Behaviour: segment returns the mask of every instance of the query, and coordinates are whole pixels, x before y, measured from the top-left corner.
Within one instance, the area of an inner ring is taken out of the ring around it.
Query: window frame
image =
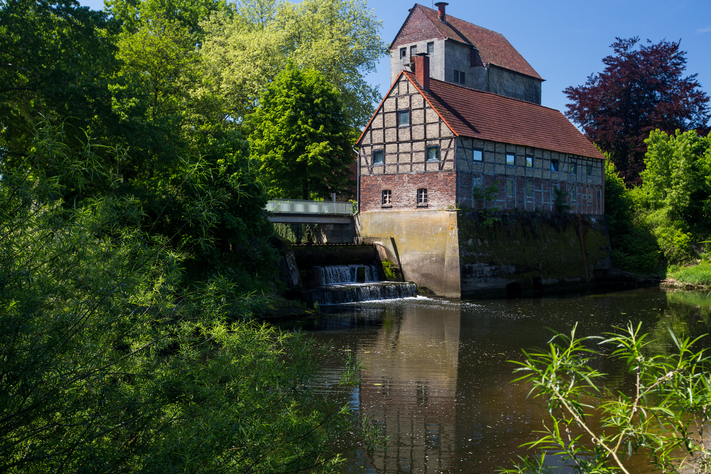
[[[577,175],[577,163],[573,163],[575,162],[571,163],[570,164],[570,173],[576,175]]]
[[[588,176],[592,176],[592,165],[586,165],[586,175]]]
[[[571,205],[575,203],[577,203],[577,188],[578,187],[574,186],[570,189],[570,201]]]
[[[400,50],[399,54],[400,54],[399,58],[402,59],[408,58],[407,57],[407,48],[405,47],[401,47]]]
[[[529,169],[533,169],[534,167],[534,156],[530,155],[527,155],[525,158],[525,167]]]
[[[411,45],[410,48],[409,53],[410,51],[410,57],[413,58],[416,56],[417,52],[417,45]]]
[[[476,148],[472,150],[472,161],[475,162],[483,162],[484,152],[484,151],[485,150]],[[477,151],[479,154],[479,159],[476,159],[476,155]]]
[[[418,188],[417,191],[417,206],[420,207],[426,207],[428,204],[428,195],[427,188]]]
[[[404,110],[398,110],[397,113],[397,123],[398,127],[405,127],[410,126],[410,112],[409,108]],[[403,119],[403,115],[407,117],[407,120],[403,122],[402,117]]]
[[[515,184],[513,180],[514,179],[507,179],[505,183],[505,190],[506,198],[511,198],[515,197]]]
[[[429,55],[433,55],[434,53],[434,42],[428,42],[426,47],[427,49],[427,54]]]
[[[559,173],[559,160],[551,160],[550,163],[550,168],[551,172]]]
[[[525,190],[525,195],[527,199],[530,198],[529,200],[533,200],[535,190],[533,181],[529,180],[526,181]]]
[[[426,162],[432,163],[439,162],[440,160],[440,147],[438,146],[427,146],[426,149]],[[430,150],[436,150],[436,159],[430,159]]]
[[[514,153],[505,153],[506,166],[515,167],[516,165],[516,154]],[[509,159],[509,158],[511,158],[511,163]]]
[[[385,159],[385,154],[383,149],[379,149],[377,150],[373,150],[372,153],[372,165],[384,165]],[[380,158],[380,159],[376,161],[376,155],[381,157]]]
[[[384,207],[391,207],[392,205],[392,192],[390,189],[386,189],[381,191],[381,206]]]

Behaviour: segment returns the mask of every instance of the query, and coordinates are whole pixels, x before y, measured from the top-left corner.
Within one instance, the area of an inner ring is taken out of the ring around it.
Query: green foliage
[[[53,120],[61,117],[73,125],[85,129],[98,130],[102,128],[101,119],[110,115],[110,106],[105,99],[108,78],[117,65],[114,56],[116,48],[110,36],[117,31],[117,25],[102,12],[92,11],[73,0],[61,0],[57,2],[46,0],[9,0],[0,3],[0,102],[0,157],[5,161],[12,160],[23,161],[33,134],[33,124],[40,115]]]
[[[653,131],[646,142],[648,147],[645,163],[647,168],[641,173],[644,183],[629,194],[633,200],[637,217],[654,235],[664,257],[671,263],[686,263],[698,258],[704,248],[694,244],[705,239],[711,232],[711,228],[708,223],[711,215],[708,211],[711,207],[711,181],[707,178],[711,172],[711,141],[708,137],[699,137],[694,130],[672,136],[659,131]]]
[[[264,90],[289,63],[295,63],[300,68],[317,70],[340,91],[345,108],[344,120],[350,127],[361,128],[366,124],[380,98],[377,88],[366,83],[364,76],[374,70],[378,61],[390,53],[378,34],[381,24],[363,0],[306,0],[296,3],[279,0],[251,0],[238,2],[234,11],[213,15],[201,25],[207,33],[200,52],[205,64],[205,79],[200,93],[221,95],[225,114],[239,120],[253,110]]]
[[[668,276],[677,280],[683,283],[687,283],[695,285],[711,285],[711,263],[707,262],[702,262],[697,265],[689,267],[674,267],[668,272]]]
[[[648,230],[648,226],[638,218],[635,211],[636,201],[634,197],[634,192],[627,189],[622,179],[617,172],[613,163],[607,159],[605,167],[605,209],[612,250],[612,260],[615,267],[629,272],[648,274],[655,272],[659,266],[659,248],[656,240],[652,233]]]
[[[571,207],[568,203],[568,193],[556,187],[554,189],[555,195],[554,199],[554,203],[556,210],[560,213],[564,213],[571,209]]]
[[[393,269],[394,264],[390,261],[386,259],[386,260],[382,261],[381,263],[382,267],[386,280],[390,281],[394,281],[397,280],[397,276]]]
[[[53,197],[60,195],[56,180],[38,179],[26,166],[15,170],[3,165],[0,183],[0,328],[0,433],[0,470],[10,472],[263,472],[330,471],[339,459],[327,453],[333,438],[352,426],[350,414],[310,390],[317,362],[325,353],[299,334],[282,334],[273,329],[243,321],[262,299],[251,295],[236,296],[233,282],[218,276],[195,284],[190,292],[180,290],[185,254],[175,250],[163,235],[142,231],[137,225],[146,217],[136,198],[108,196],[85,201],[82,207],[65,206]]]
[[[262,177],[268,184],[270,197],[310,199],[314,197],[327,198],[331,193],[346,194],[354,183],[350,178],[350,166],[356,161],[352,148],[353,130],[346,124],[339,92],[320,74],[313,70],[302,70],[290,63],[267,88],[256,110],[246,118],[251,133],[249,138],[253,157],[261,162]]]
[[[669,329],[674,351],[666,356],[650,354],[650,340],[630,323],[626,329],[600,337],[577,337],[574,328],[569,336],[558,334],[550,341],[547,348],[524,351],[525,359],[515,371],[524,374],[516,380],[532,384],[531,393],[546,400],[551,420],[540,439],[528,444],[532,447],[559,455],[581,473],[631,472],[626,464],[631,453],[645,453],[650,465],[665,472],[681,472],[690,464],[708,473],[711,448],[706,431],[711,414],[711,361],[704,351],[693,349],[699,339],[679,338]],[[631,392],[612,392],[603,390],[604,375],[594,368],[595,359],[608,348],[612,350],[611,356],[626,365],[633,383]],[[521,466],[501,472],[518,473],[546,472],[543,459],[523,458]]]

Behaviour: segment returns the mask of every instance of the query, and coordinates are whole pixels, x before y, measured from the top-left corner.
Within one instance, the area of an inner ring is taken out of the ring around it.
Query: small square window
[[[391,205],[391,190],[383,190],[382,193],[382,204],[383,206],[387,206]]]
[[[407,57],[407,49],[405,48],[400,48],[400,59],[403,59]]]
[[[571,163],[570,166],[570,170],[571,174],[577,174],[577,164],[575,163]]]
[[[413,58],[416,56],[417,52],[417,46],[415,45],[410,47],[410,57]]]
[[[423,206],[427,205],[428,199],[427,194],[427,190],[426,188],[422,188],[417,190],[417,205],[419,206]]]
[[[551,166],[551,171],[554,172],[558,172],[559,170],[559,161],[557,160],[551,160],[550,164]]]
[[[427,54],[429,55],[433,55],[434,53],[434,42],[428,42],[427,45]]]
[[[453,75],[453,81],[454,83],[465,84],[465,73],[462,71],[454,70]]]
[[[534,157],[532,156],[526,156],[526,168],[533,168],[534,166]]]
[[[410,124],[410,117],[409,110],[401,110],[397,112],[398,122],[398,126],[400,127],[409,126]]]
[[[589,164],[586,168],[586,174],[589,176],[593,175],[592,174],[592,166],[590,165]]]
[[[505,184],[506,194],[507,197],[513,197],[514,195],[514,184],[512,180],[507,180]]]
[[[479,162],[483,161],[483,150],[474,149],[473,152],[473,161],[477,161]]]
[[[427,147],[427,161],[430,162],[434,162],[439,161],[439,147],[437,146]]]
[[[373,162],[373,165],[382,164],[384,163],[384,150],[375,150],[374,149],[372,158]]]
[[[506,165],[509,166],[515,166],[515,155],[513,154],[506,154]]]

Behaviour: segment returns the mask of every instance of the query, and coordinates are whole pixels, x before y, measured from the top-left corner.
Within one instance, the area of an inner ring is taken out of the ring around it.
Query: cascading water
[[[330,266],[312,266],[313,283],[317,287],[310,290],[312,301],[322,305],[330,305],[354,302],[412,297],[417,296],[417,289],[415,283],[409,283],[382,281],[378,278],[378,273],[376,265],[334,265]]]

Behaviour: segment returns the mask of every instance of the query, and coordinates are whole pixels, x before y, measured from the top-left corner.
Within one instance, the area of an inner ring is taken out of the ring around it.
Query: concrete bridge
[[[349,225],[353,224],[354,205],[349,202],[296,200],[281,199],[268,201],[266,210],[270,212],[268,219],[274,223],[297,224],[334,224]]]

